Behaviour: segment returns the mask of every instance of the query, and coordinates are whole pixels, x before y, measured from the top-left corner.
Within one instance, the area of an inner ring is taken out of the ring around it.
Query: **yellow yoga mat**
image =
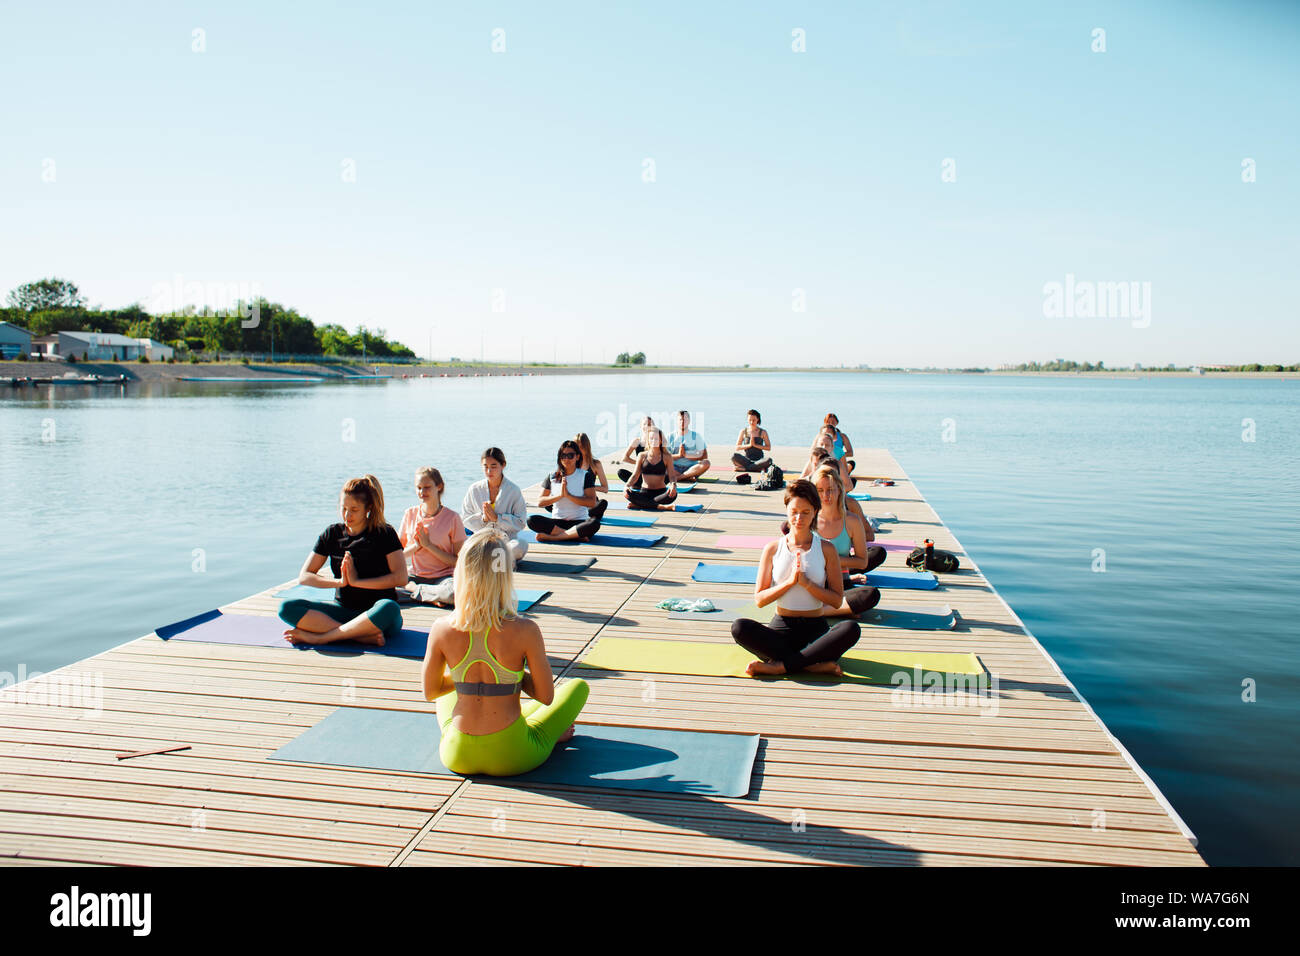
[[[732,644],[607,637],[602,639],[580,664],[595,669],[637,673],[657,673],[728,677],[746,677],[745,667],[756,658],[742,647]],[[985,674],[983,667],[974,653],[956,653],[872,650],[854,647],[840,661],[846,679],[864,683],[895,685],[895,673],[908,672],[908,681],[915,683],[917,669],[924,675],[940,674],[967,677]],[[819,677],[824,675],[802,674],[799,677]]]

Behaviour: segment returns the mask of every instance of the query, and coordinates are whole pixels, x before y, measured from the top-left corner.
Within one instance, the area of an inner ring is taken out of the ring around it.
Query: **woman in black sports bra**
[[[625,485],[624,494],[629,503],[629,510],[673,510],[677,494],[677,473],[670,458],[664,451],[666,444],[662,431],[657,428],[651,428],[645,433],[646,449],[638,455],[635,468]]]

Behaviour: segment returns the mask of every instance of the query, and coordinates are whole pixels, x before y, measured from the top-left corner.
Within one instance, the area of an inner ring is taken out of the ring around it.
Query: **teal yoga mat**
[[[710,564],[701,561],[691,575],[693,580],[704,583],[742,583],[752,585],[756,583],[758,567],[747,565]],[[938,587],[938,580],[932,572],[888,571],[878,569],[866,575],[867,584],[881,588],[920,589],[933,589]]]
[[[272,597],[282,600],[299,599],[330,602],[334,596],[329,589],[316,588],[305,585],[296,585],[274,593]],[[518,604],[518,610],[522,613],[541,601],[552,592],[548,590],[524,589],[516,589],[515,593]],[[410,606],[425,606],[413,602]]]
[[[548,784],[739,797],[748,794],[759,736],[587,725],[579,722],[574,739],[558,746],[546,763],[534,771],[513,778],[473,778],[521,784]],[[269,756],[271,760],[359,767],[406,772],[451,775],[439,758],[440,728],[435,714],[376,709],[341,707]]]

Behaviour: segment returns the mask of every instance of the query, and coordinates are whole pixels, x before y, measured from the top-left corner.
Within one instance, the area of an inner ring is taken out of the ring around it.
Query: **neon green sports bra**
[[[460,663],[450,669],[457,693],[479,696],[510,696],[519,692],[524,674],[523,670],[513,671],[500,664],[488,648],[487,639],[490,627],[479,639],[470,631],[470,644],[465,656]],[[480,662],[487,664],[492,670],[496,679],[493,683],[477,682],[468,682],[464,679],[471,665]]]

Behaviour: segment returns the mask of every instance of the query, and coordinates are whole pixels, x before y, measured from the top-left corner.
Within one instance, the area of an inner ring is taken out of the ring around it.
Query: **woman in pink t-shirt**
[[[451,575],[455,567],[458,553],[467,536],[461,517],[454,509],[443,507],[441,500],[445,487],[439,471],[431,467],[423,467],[418,470],[415,477],[415,492],[421,503],[406,510],[398,534],[410,568],[409,578],[412,583],[434,583]]]

